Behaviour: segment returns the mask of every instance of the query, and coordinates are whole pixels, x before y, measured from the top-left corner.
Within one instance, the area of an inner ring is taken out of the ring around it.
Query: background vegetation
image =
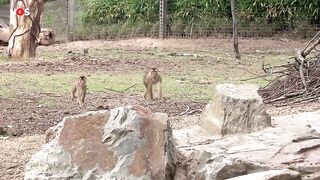
[[[9,3],[9,0],[0,0],[0,5],[5,5]]]
[[[249,36],[253,33],[261,33],[260,36],[273,34],[279,32],[289,32],[303,35],[307,34],[306,30],[312,26],[316,26],[320,24],[320,14],[319,10],[320,4],[320,0],[241,0],[237,2],[237,12],[239,20],[240,35]],[[103,26],[106,33],[117,32],[120,34],[139,34],[152,36],[156,36],[159,23],[158,12],[159,0],[90,0],[92,1],[81,0],[81,20],[87,26],[89,24],[96,26]],[[186,36],[190,35],[207,36],[221,32],[229,34],[232,32],[231,25],[231,21],[230,4],[229,0],[204,0],[200,1],[194,0],[170,0],[168,5],[169,13],[169,31],[170,35]]]

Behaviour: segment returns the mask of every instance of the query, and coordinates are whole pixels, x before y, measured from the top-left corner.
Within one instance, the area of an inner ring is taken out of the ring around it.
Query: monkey
[[[146,89],[144,96],[145,100],[146,99],[148,98],[152,100],[153,98],[153,85],[157,85],[159,94],[159,97],[161,100],[162,96],[162,78],[159,72],[156,68],[153,67],[153,68],[145,73],[143,77],[143,82]]]
[[[83,106],[86,94],[87,87],[86,83],[87,79],[86,76],[80,76],[75,83],[73,88],[72,91],[72,100],[76,99],[76,101],[79,105],[81,107]]]

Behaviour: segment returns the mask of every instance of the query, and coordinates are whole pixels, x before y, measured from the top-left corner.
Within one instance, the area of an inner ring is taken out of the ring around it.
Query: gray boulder
[[[172,131],[168,123],[168,115],[161,113],[151,113],[149,110],[139,106],[133,107],[122,107],[106,111],[90,112],[81,115],[66,118],[55,127],[48,131],[47,144],[44,145],[40,151],[33,155],[26,167],[25,180],[38,179],[57,179],[61,180],[66,179],[159,179],[173,179],[175,171],[176,155],[175,149],[172,140]]]
[[[240,160],[242,159],[233,158],[225,154],[214,154],[204,150],[200,150],[192,152],[190,159],[189,165],[187,169],[188,175],[188,179],[195,179],[193,180],[201,179],[205,179],[212,180],[210,179],[218,180],[222,180],[238,176],[244,175],[249,173],[263,171],[269,169],[268,167],[264,167],[261,165],[250,163],[246,161]]]
[[[244,85],[224,84],[220,84],[216,86],[215,92],[215,96],[212,102],[207,105],[203,113],[203,117],[200,126],[210,134],[218,134],[225,135],[230,134],[245,133],[257,131],[271,126],[271,117],[266,113],[265,108],[262,102],[262,98],[257,94],[258,87],[254,85]]]
[[[320,180],[320,172],[315,172],[317,173],[308,174],[302,177],[303,180]]]
[[[270,127],[259,131],[248,134],[236,134],[224,136],[212,136],[201,131],[201,128],[197,129],[193,128],[184,128],[173,132],[176,139],[178,151],[187,157],[192,159],[188,166],[188,175],[189,179],[198,179],[195,177],[203,177],[203,179],[217,179],[230,178],[253,173],[269,170],[289,169],[299,172],[303,178],[315,180],[319,177],[320,167],[320,133],[315,129],[320,129],[320,113],[303,113],[303,114],[287,117],[273,117],[274,128]],[[221,178],[218,174],[231,174],[226,177]]]

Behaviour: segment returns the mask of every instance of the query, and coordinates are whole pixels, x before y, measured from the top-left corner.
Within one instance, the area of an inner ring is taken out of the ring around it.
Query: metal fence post
[[[74,28],[74,17],[75,5],[74,0],[67,0],[66,3],[67,9],[66,26],[66,39],[69,40],[70,36],[71,33]]]
[[[159,33],[159,37],[163,39],[167,37],[167,0],[160,0],[159,16],[160,22]]]

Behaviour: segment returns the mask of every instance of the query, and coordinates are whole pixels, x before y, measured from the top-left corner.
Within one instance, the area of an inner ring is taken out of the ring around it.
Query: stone
[[[203,150],[198,150],[194,151],[190,159],[192,160],[188,163],[189,165],[187,170],[188,174],[188,179],[210,179],[221,180],[247,174],[247,173],[252,172],[263,171],[269,168],[253,164],[236,158],[233,158],[225,154],[214,154],[210,152]]]
[[[301,180],[301,176],[299,172],[293,171],[288,169],[285,169],[281,170],[272,170],[255,173],[250,174],[237,177],[228,179],[229,180]]]
[[[320,172],[316,172],[318,173],[314,173],[306,175],[301,178],[304,180],[320,180]]]
[[[176,171],[175,175],[174,180],[187,180],[186,173],[186,171],[185,170],[181,168],[177,168]]]
[[[0,126],[0,136],[4,136],[8,134],[7,130],[3,127]]]
[[[270,115],[266,113],[265,106],[263,105],[262,98],[257,94],[258,86],[252,85],[245,85],[223,84],[218,84],[215,89],[215,96],[212,102],[209,103],[204,110],[202,119],[200,125],[202,128],[212,135],[217,134],[225,135],[229,134],[248,133],[258,131],[271,126],[271,119]]]
[[[212,136],[199,128],[195,130],[195,128],[183,128],[178,130],[174,130],[173,134],[176,142],[177,150],[186,157],[193,159],[188,166],[189,170],[188,173],[190,178],[190,173],[195,172],[193,176],[202,177],[211,177],[217,175],[207,175],[213,172],[216,174],[217,170],[227,162],[230,164],[237,164],[236,161],[241,162],[241,167],[246,166],[251,163],[255,166],[248,168],[240,168],[235,172],[237,176],[240,174],[248,174],[269,170],[289,169],[300,173],[303,178],[309,175],[316,179],[320,170],[320,136],[317,130],[320,129],[320,112],[315,113],[306,113],[288,116],[274,117],[272,119],[274,127],[269,127],[259,131],[248,134],[235,134],[224,136]],[[216,157],[223,159],[221,164],[217,163]],[[228,178],[233,178],[229,176]]]
[[[157,179],[161,180],[173,179],[176,167],[176,155],[175,148],[172,137],[172,130],[168,122],[168,118],[167,114],[161,113],[152,113],[151,111],[140,106],[133,107],[121,107],[110,110],[91,112],[76,116],[67,117],[55,127],[47,131],[47,142],[40,151],[34,154],[26,166],[25,180],[38,179],[128,179]]]

